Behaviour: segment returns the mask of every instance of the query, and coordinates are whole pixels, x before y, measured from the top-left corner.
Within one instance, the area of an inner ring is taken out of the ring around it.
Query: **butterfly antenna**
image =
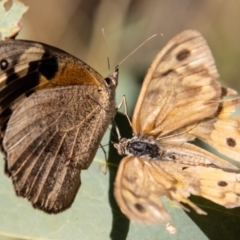
[[[110,62],[108,49],[106,39],[104,28],[102,28],[102,32],[104,40],[105,45],[105,49],[107,58],[107,62],[109,74],[110,76]]]
[[[162,36],[164,35],[162,33],[158,33],[156,34],[155,34],[151,36],[143,42],[129,54],[121,61],[120,62],[117,66],[116,68],[117,68],[127,59],[132,55],[140,48],[146,43],[153,38],[154,38],[159,35]]]

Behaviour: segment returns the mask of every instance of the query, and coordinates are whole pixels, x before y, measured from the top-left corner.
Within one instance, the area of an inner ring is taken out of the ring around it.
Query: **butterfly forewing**
[[[0,118],[2,131],[6,129],[6,124],[11,114],[24,99],[32,93],[37,90],[46,88],[50,88],[58,86],[63,86],[87,84],[88,85],[92,84],[101,85],[107,91],[106,83],[102,77],[93,69],[85,63],[71,55],[59,49],[43,44],[29,41],[13,40],[8,40],[6,41],[1,41],[0,48],[1,63],[0,80]]]
[[[107,81],[87,64],[65,52],[56,48],[39,43],[13,40],[0,42],[0,65],[1,69],[0,76],[0,111],[2,146],[6,161],[6,171],[12,179],[17,195],[25,197],[32,202],[33,206],[49,213],[57,213],[71,206],[80,185],[80,173],[82,169],[87,169],[94,157],[101,139],[107,127],[115,113],[115,88],[117,84],[117,70]]]
[[[151,65],[145,78],[134,112],[132,120],[134,135],[145,134],[157,136],[162,136],[191,123],[199,121],[214,114],[218,108],[218,102],[221,96],[221,86],[216,80],[218,73],[210,50],[206,42],[199,32],[191,30],[187,30],[178,35],[169,42],[157,56]]]

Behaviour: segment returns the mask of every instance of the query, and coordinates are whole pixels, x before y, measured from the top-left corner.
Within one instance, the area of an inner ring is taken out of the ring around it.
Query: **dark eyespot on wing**
[[[146,212],[146,210],[142,205],[142,204],[137,203],[134,205],[137,210],[142,213]]]
[[[178,61],[182,61],[189,57],[190,53],[190,51],[186,49],[185,49],[181,51],[177,54],[176,58]]]
[[[8,61],[6,59],[2,59],[0,62],[0,66],[1,70],[6,70],[8,66]]]
[[[235,147],[236,145],[236,141],[232,138],[228,138],[227,137],[226,142],[229,147]]]
[[[223,181],[219,181],[218,184],[218,186],[223,187],[227,186],[229,184],[227,182]]]

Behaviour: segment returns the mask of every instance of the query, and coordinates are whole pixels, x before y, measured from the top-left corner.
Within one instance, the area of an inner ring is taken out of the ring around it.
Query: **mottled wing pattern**
[[[195,137],[199,138],[207,143],[213,147],[221,153],[237,161],[240,161],[240,117],[232,117],[232,113],[234,112],[236,107],[240,105],[240,98],[239,97],[231,99],[228,99],[219,103],[219,107],[215,117],[211,119],[207,119],[196,125],[188,126],[187,130],[188,134],[192,134]]]
[[[90,95],[94,100],[99,98],[96,86],[70,86],[68,87],[60,87],[39,91],[32,95],[15,110],[10,119],[3,142],[3,147],[7,154],[7,170],[13,180],[16,193],[29,199],[35,207],[42,209],[48,212],[57,212],[66,208],[71,204],[80,185],[80,173],[81,169],[86,169],[90,164],[95,154],[103,133],[106,127],[103,121],[105,113],[101,106],[89,97]]]
[[[163,136],[192,123],[197,122],[205,118],[210,117],[218,110],[218,102],[223,92],[221,86],[216,80],[218,73],[210,50],[204,38],[197,32],[192,30],[188,30],[181,33],[168,42],[166,46],[159,53],[151,65],[146,76],[135,108],[132,122],[133,126],[134,135],[142,135],[146,134],[154,136]]]
[[[130,219],[139,223],[146,224],[152,224],[166,220],[170,220],[170,215],[165,209],[160,199],[161,196],[165,195],[167,186],[171,187],[175,183],[175,179],[169,175],[164,172],[161,168],[156,168],[152,169],[148,167],[148,163],[141,159],[137,157],[131,156],[127,156],[121,160],[115,181],[114,187],[114,191],[115,197],[122,212]],[[160,184],[157,183],[157,178],[153,178],[152,174],[157,175],[163,176],[162,179],[164,182]],[[150,178],[154,181],[145,181]]]
[[[216,81],[218,74],[210,49],[200,33],[191,30],[187,30],[174,37],[160,52],[153,62],[145,78],[134,112],[132,125],[135,136],[131,139],[122,139],[119,143],[114,145],[120,154],[130,155],[121,160],[115,183],[115,193],[116,199],[122,211],[132,220],[145,224],[152,224],[163,221],[168,221],[170,217],[164,207],[160,198],[166,196],[181,206],[180,202],[188,204],[199,214],[207,214],[187,198],[192,194],[203,197],[227,208],[240,207],[240,170],[232,164],[188,142],[198,138],[213,146],[220,152],[240,162],[240,117],[233,118],[232,114],[240,103],[240,98],[234,95],[238,94],[234,90],[221,87],[220,83]]]
[[[80,60],[61,50],[50,46],[39,43],[29,41],[13,40],[0,41],[0,122],[2,134],[5,131],[7,122],[12,113],[22,101],[36,90],[58,86],[63,86],[85,84],[95,84],[99,85],[104,80],[99,74],[86,64]]]
[[[239,173],[227,172],[219,169],[201,166],[191,166],[184,164],[175,164],[171,162],[153,161],[144,160],[138,157],[130,156],[123,158],[120,164],[115,184],[115,195],[121,210],[132,220],[144,224],[153,224],[164,221],[169,221],[170,216],[164,207],[160,198],[166,196],[185,209],[179,202],[185,203],[192,207],[198,214],[207,214],[187,198],[192,194],[203,197],[228,208],[232,208],[240,206],[240,190]]]
[[[17,195],[25,197],[32,202],[33,206],[49,213],[57,213],[71,206],[80,185],[80,171],[89,167],[94,157],[101,139],[107,127],[115,113],[115,88],[117,84],[117,70],[106,80],[93,69],[82,61],[59,49],[43,44],[34,42],[17,40],[0,41],[0,117],[2,149],[6,160],[6,171],[12,179]]]

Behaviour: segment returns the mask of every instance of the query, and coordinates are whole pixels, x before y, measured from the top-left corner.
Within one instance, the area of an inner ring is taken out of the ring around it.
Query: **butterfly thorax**
[[[162,156],[162,152],[161,148],[158,143],[152,140],[136,137],[131,138],[133,139],[128,139],[122,138],[118,144],[115,143],[114,145],[120,155],[132,155],[140,157],[144,159],[151,160],[156,160],[156,159],[160,160]]]

